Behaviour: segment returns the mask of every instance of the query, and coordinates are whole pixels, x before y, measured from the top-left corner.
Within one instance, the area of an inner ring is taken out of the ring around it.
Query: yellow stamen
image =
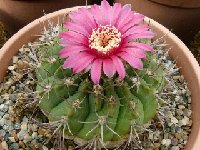
[[[89,45],[91,49],[95,49],[99,52],[101,52],[105,54],[114,48],[120,47],[119,46],[120,41],[121,43],[121,33],[115,27],[110,25],[102,26],[100,24],[99,28],[93,30],[93,31],[89,39],[89,41],[90,45]]]

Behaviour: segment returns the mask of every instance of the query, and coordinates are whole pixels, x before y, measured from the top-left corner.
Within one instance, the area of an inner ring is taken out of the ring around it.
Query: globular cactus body
[[[156,92],[161,89],[164,83],[163,76],[163,69],[157,65],[156,58],[145,64],[143,71],[136,71],[127,65],[127,77],[121,82],[117,76],[110,79],[103,77],[99,85],[95,85],[90,81],[88,73],[85,73],[74,75],[71,70],[67,69],[63,70],[62,68],[63,60],[57,57],[57,55],[61,47],[56,45],[49,46],[47,51],[43,50],[40,51],[41,57],[41,63],[36,72],[38,80],[37,90],[40,94],[41,99],[40,100],[39,106],[44,113],[49,119],[50,122],[57,121],[64,117],[66,119],[65,134],[66,137],[71,137],[79,139],[86,142],[95,138],[101,139],[103,143],[118,141],[127,138],[131,131],[131,127],[134,127],[135,124],[142,125],[150,121],[155,116],[158,105],[158,101],[156,97]],[[136,131],[140,129],[135,126]]]

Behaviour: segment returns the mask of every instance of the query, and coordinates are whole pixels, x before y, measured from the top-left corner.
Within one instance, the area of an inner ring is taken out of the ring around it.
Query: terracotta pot
[[[21,28],[32,21],[44,15],[44,13],[48,13],[65,8],[67,8],[75,6],[81,6],[86,4],[86,0],[4,0],[0,0],[0,21],[2,21],[11,35],[15,33]],[[88,1],[88,5],[92,3],[92,0],[87,0]]]
[[[200,29],[200,0],[116,0],[116,2],[119,2],[125,4],[131,4],[134,10],[147,16],[153,19],[167,27],[169,29],[177,35],[184,43],[189,45],[190,41],[192,40],[194,36]],[[186,8],[186,7],[190,7],[191,8]]]
[[[165,38],[166,41],[172,49],[169,53],[172,58],[176,59],[177,65],[181,68],[181,72],[184,76],[184,77],[188,84],[189,88],[192,93],[192,112],[193,110],[192,117],[193,122],[192,131],[190,135],[188,142],[185,148],[187,150],[199,150],[200,146],[200,108],[199,110],[200,102],[200,68],[197,62],[187,47],[183,43],[179,38],[172,33],[166,28],[160,24],[153,20],[150,20],[153,31],[157,34],[157,38],[167,34]],[[37,38],[32,35],[40,34],[41,26],[40,22],[44,22],[44,24],[47,24],[47,18],[52,18],[56,23],[58,19],[63,20],[65,18],[66,14],[77,9],[77,7],[74,8],[64,9],[47,15],[36,20],[26,26],[13,36],[8,41],[0,51],[0,65],[1,63],[0,72],[0,79],[1,81],[6,74],[6,70],[12,61],[12,57],[18,53],[19,48],[21,48],[23,44],[33,41]],[[144,21],[149,22],[148,17]]]

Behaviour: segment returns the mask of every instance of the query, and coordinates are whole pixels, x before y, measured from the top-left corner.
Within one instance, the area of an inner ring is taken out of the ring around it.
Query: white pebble
[[[163,139],[161,142],[162,145],[169,146],[171,143],[171,139]]]
[[[183,105],[178,105],[178,108],[181,109],[185,109],[185,106]]]
[[[37,139],[38,137],[38,133],[37,132],[33,132],[32,135],[32,136],[33,139]]]
[[[166,146],[169,146],[171,143],[171,139],[166,139]]]
[[[16,142],[14,137],[8,137],[9,140],[14,143],[15,142]]]
[[[8,70],[12,70],[11,71],[15,69],[15,67],[14,66],[10,66],[9,65]]]
[[[42,150],[47,150],[49,149],[45,146],[41,147],[44,149]]]
[[[25,116],[24,115],[22,122],[28,123],[28,118]]]
[[[155,139],[153,138],[154,136],[154,134],[150,132],[149,135],[148,139],[149,138],[151,140]]]
[[[173,118],[172,116],[171,121],[173,124],[177,124],[178,122],[178,121],[174,116]]]
[[[18,60],[18,57],[17,56],[13,56],[13,61],[14,65]]]
[[[23,48],[20,48],[19,51],[22,52],[23,52]]]
[[[162,145],[165,145],[166,143],[166,139],[163,139],[161,142]]]
[[[184,117],[180,122],[181,125],[185,125],[189,124],[189,118],[185,116]]]
[[[21,130],[25,130],[26,131],[28,127],[26,122],[23,122],[21,125]]]
[[[170,119],[171,117],[172,119],[173,115],[171,111],[167,111],[166,114]]]
[[[3,95],[3,97],[5,100],[9,100],[9,93],[8,95],[7,93]]]
[[[177,146],[173,146],[172,145],[171,150],[179,150],[181,149]]]
[[[30,127],[33,132],[36,131],[37,131],[38,127],[36,124],[31,124],[31,126]]]

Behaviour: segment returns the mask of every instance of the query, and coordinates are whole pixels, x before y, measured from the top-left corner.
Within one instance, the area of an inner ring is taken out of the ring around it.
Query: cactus
[[[57,44],[57,40],[56,38],[53,44],[42,49],[38,52],[40,56],[40,62],[41,62],[36,71],[38,81],[37,90],[40,95],[40,99],[39,106],[40,108],[48,118],[50,122],[57,121],[65,118],[66,123],[64,127],[65,137],[75,139],[73,140],[82,145],[93,139],[98,138],[108,148],[110,143],[117,143],[127,138],[131,132],[131,127],[138,131],[142,129],[137,127],[149,122],[150,122],[157,112],[158,102],[156,95],[162,88],[165,83],[163,76],[164,74],[162,66],[157,63],[156,58],[156,54],[148,54],[143,70],[136,71],[128,65],[126,65],[127,74],[124,80],[122,80],[116,75],[112,78],[107,78],[106,76],[102,76],[99,84],[93,84],[89,78],[89,73],[73,74],[71,70],[62,68],[63,61],[64,60],[58,57],[58,52],[63,48]]]
[[[115,4],[112,9],[106,0],[102,0],[101,6],[93,5],[91,9],[81,8],[76,12],[69,14],[71,22],[64,22],[66,29],[59,34],[60,39],[55,36],[52,43],[39,50],[38,54],[40,62],[36,71],[36,75],[38,80],[37,89],[40,97],[39,106],[42,111],[48,118],[50,122],[57,122],[61,121],[63,123],[57,128],[62,129],[64,138],[71,139],[80,146],[87,144],[90,141],[98,140],[100,147],[109,148],[117,147],[129,138],[133,136],[138,136],[137,133],[141,131],[144,124],[149,123],[156,114],[159,106],[159,102],[157,95],[162,89],[165,84],[164,75],[164,69],[157,59],[156,50],[154,53],[147,52],[153,50],[153,44],[150,39],[154,37],[154,33],[150,31],[148,26],[138,23],[144,19],[143,15],[133,12],[128,6],[121,7],[121,4]],[[119,11],[119,21],[117,23],[115,13],[111,18],[102,17],[106,15],[100,8],[107,12],[108,10]],[[125,12],[133,14],[129,18],[131,22],[123,23],[126,21]],[[112,25],[107,23],[110,18],[112,22]],[[59,45],[59,39],[62,44],[64,47]],[[98,15],[93,13],[97,11]],[[100,74],[102,69],[104,73]],[[145,59],[142,63],[141,59]]]

